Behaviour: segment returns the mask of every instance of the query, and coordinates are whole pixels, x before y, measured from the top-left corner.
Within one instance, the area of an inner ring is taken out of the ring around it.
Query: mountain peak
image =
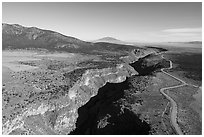
[[[98,40],[114,40],[121,41],[117,39],[112,37],[104,37]]]
[[[100,42],[112,43],[117,44],[122,44],[126,43],[118,39],[111,37],[104,37],[100,39],[94,41],[95,43]]]

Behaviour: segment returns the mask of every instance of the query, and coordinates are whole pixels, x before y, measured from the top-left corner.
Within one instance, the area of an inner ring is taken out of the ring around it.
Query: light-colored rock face
[[[138,74],[134,69],[129,66],[125,64],[120,64],[122,65],[118,65],[115,70],[110,69],[110,68],[98,70],[89,70],[82,76],[81,80],[70,89],[68,96],[70,100],[74,101],[78,101],[78,104],[75,106],[76,107],[71,109],[76,110],[83,105],[89,101],[91,97],[96,96],[99,89],[100,88],[104,86],[107,82],[112,83],[120,83],[126,80],[126,78],[132,75],[136,75]],[[70,123],[74,123],[77,120],[78,116],[77,111],[74,111],[70,113],[71,117],[72,118],[66,118],[64,123],[62,122],[58,122],[56,126],[58,130],[66,130],[68,134],[72,129],[69,128],[70,131],[68,131],[67,127],[75,127]],[[66,125],[63,126],[61,125],[62,123]],[[64,119],[61,120],[64,121]],[[83,95],[82,93],[83,91]]]

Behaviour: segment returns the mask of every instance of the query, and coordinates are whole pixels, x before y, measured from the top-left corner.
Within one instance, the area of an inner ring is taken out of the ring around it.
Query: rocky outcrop
[[[138,61],[131,63],[129,64],[141,75],[148,75],[153,73],[154,71],[159,70],[162,68],[167,67],[169,67],[169,61],[166,60],[161,57],[161,55],[151,54],[146,55],[145,57],[138,59]]]
[[[61,122],[57,122],[55,126],[55,130],[62,131],[66,130],[66,133],[70,133],[71,131],[75,129],[75,124],[77,120],[78,116],[78,108],[79,108],[85,104],[93,97],[97,95],[98,93],[99,88],[103,87],[106,83],[120,83],[126,80],[126,77],[129,77],[133,75],[137,75],[138,73],[131,67],[126,64],[121,64],[114,68],[108,68],[97,70],[98,69],[92,70],[87,70],[85,74],[84,73],[81,79],[81,80],[76,83],[69,91],[69,92],[67,96],[70,100],[70,102],[75,102],[75,103],[74,107],[70,108],[72,109],[69,114],[71,117],[64,118],[64,117],[59,120]],[[67,130],[67,127],[74,127],[71,129]],[[62,125],[62,121],[64,121],[64,126],[60,126]]]

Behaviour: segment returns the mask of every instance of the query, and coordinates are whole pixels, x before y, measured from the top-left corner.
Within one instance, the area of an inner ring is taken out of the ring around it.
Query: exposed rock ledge
[[[89,70],[85,72],[80,80],[76,82],[74,86],[69,90],[68,94],[54,102],[44,103],[39,104],[25,109],[23,114],[11,121],[7,121],[3,126],[3,134],[16,134],[20,132],[15,133],[15,130],[25,132],[25,134],[68,134],[76,128],[76,123],[78,116],[78,109],[89,101],[93,96],[97,95],[98,89],[104,86],[107,82],[112,83],[120,83],[126,80],[127,77],[138,74],[138,72],[134,70],[134,68],[127,64],[138,60],[141,57],[143,57],[153,52],[151,51],[146,52],[145,50],[141,51],[137,50],[131,52],[130,56],[123,58],[126,63],[120,64],[115,68],[109,68]],[[42,122],[38,119],[43,119],[43,126],[39,126],[36,122]],[[36,120],[31,119],[35,116],[39,116],[34,118]],[[33,124],[36,126],[31,126]]]

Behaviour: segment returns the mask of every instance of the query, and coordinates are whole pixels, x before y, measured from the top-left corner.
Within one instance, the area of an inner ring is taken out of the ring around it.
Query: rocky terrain
[[[143,134],[176,134],[170,120],[170,103],[159,91],[161,88],[178,84],[179,82],[161,72],[161,68],[169,68],[169,61],[163,58],[162,54],[166,49],[154,47],[140,47],[128,45],[101,42],[97,43],[86,42],[72,37],[65,36],[56,32],[36,28],[32,27],[30,28],[17,25],[2,24],[3,29],[2,33],[3,37],[3,72],[5,73],[3,77],[2,98],[2,127],[3,134],[16,135],[23,134],[36,135],[61,134],[59,135],[78,134],[82,135],[87,134],[112,134],[116,135]]]
[[[47,93],[52,85],[52,83],[49,87],[45,85],[45,83],[39,85],[45,87],[40,89],[46,89],[43,94],[30,93],[30,94],[24,105],[21,103],[15,104],[14,109],[16,110],[21,109],[18,113],[9,118],[6,115],[3,121],[5,121],[3,125],[3,134],[65,134],[69,134],[72,130],[75,133],[84,134],[89,131],[80,132],[74,131],[75,127],[77,130],[81,125],[77,123],[85,123],[83,122],[88,120],[86,119],[82,122],[80,120],[83,114],[83,120],[86,113],[85,111],[84,113],[82,108],[89,104],[95,105],[92,107],[103,107],[103,105],[92,103],[95,98],[99,98],[100,102],[105,100],[109,100],[106,96],[110,96],[110,101],[114,98],[123,94],[123,90],[127,88],[128,90],[126,78],[135,75],[139,75],[139,73],[132,67],[126,63],[122,63],[117,65],[116,67],[99,69],[87,69],[77,81],[72,86],[68,87],[64,87],[65,82],[62,86],[54,82],[53,86],[59,86],[59,88],[54,88],[54,91],[49,92],[48,97],[42,95]],[[136,61],[141,57],[146,55],[144,53],[140,54],[138,49],[138,51],[132,51],[132,56],[128,56],[124,58],[124,62],[130,61],[134,62],[134,60]],[[9,93],[10,95],[9,89],[5,88],[6,89],[3,93],[4,98],[7,99],[7,104],[4,108],[9,106],[11,96],[6,95]],[[22,93],[17,93],[14,91],[14,96],[19,96],[19,99],[22,95]],[[135,123],[141,126],[140,121],[137,117]],[[128,115],[135,116],[131,111],[127,111]],[[123,134],[134,134],[137,132],[129,133],[125,130]],[[60,78],[56,82],[59,82],[60,79],[66,78],[65,74],[65,77],[61,76],[57,76]],[[118,86],[109,84],[110,83],[119,83]],[[144,133],[142,132],[139,134],[148,134],[145,130]],[[103,133],[97,131],[96,134],[101,134]],[[90,133],[95,134],[95,131]],[[121,134],[119,133],[113,133],[114,134]],[[139,132],[142,129],[138,129]],[[107,134],[110,132],[104,132]],[[104,124],[103,122],[100,124]],[[139,56],[135,55],[138,54]],[[64,88],[66,89],[59,89]],[[46,72],[49,73],[49,71]]]

